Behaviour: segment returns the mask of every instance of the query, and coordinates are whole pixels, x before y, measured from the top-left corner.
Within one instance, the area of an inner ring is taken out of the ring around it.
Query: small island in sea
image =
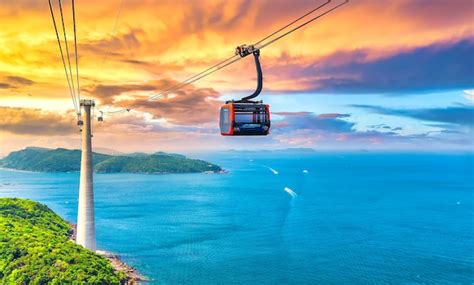
[[[30,200],[13,198],[0,198],[0,284],[124,284],[137,284],[141,279],[138,273],[130,267],[119,261],[115,255],[100,255],[74,243],[72,239],[74,231],[70,224],[65,221],[46,206]]]
[[[169,173],[222,173],[223,169],[217,165],[203,160],[186,158],[184,155],[161,152],[150,154],[140,153],[113,155],[94,152],[93,155],[94,171],[98,173],[144,173],[148,174]],[[61,148],[53,149],[34,147],[28,147],[22,150],[12,152],[4,158],[0,160],[0,167],[5,168],[19,170],[41,172],[76,172],[80,170],[81,151]]]

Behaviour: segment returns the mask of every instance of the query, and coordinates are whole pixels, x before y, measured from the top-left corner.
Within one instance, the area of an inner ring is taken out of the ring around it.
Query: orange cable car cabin
[[[263,78],[259,58],[259,50],[251,46],[242,45],[236,48],[236,53],[242,57],[252,54],[254,55],[257,73],[257,88],[253,94],[236,101],[233,100],[225,102],[227,103],[221,107],[220,114],[220,127],[221,135],[226,136],[261,136],[268,135],[269,133],[271,123],[269,105],[265,104],[261,101],[253,101],[249,100],[258,96],[262,90],[263,82]]]

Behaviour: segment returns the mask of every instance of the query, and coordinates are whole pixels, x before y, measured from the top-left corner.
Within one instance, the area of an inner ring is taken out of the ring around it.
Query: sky
[[[234,0],[185,0],[106,0],[100,1],[76,0],[77,39],[81,98],[96,100],[95,115],[134,106],[131,112],[104,117],[104,122],[93,122],[93,144],[96,149],[106,148],[124,152],[146,152],[165,151],[186,152],[238,149],[245,150],[254,149],[311,148],[322,151],[473,151],[474,144],[474,2],[470,0],[399,0],[395,1],[351,0],[347,5],[261,50],[261,60],[264,77],[264,87],[261,98],[271,106],[272,116],[271,135],[264,137],[220,137],[218,126],[219,108],[227,99],[238,99],[253,92],[257,83],[253,58],[247,57],[185,88],[151,102],[144,100],[232,55],[236,46],[255,42],[325,1],[301,0]],[[47,1],[27,0],[2,0],[0,6],[0,155],[29,146],[80,148],[80,137]],[[63,0],[64,16],[70,51],[70,59],[74,64],[71,1]],[[60,20],[57,0],[52,0],[58,22]],[[344,0],[333,0],[329,5],[336,5]]]

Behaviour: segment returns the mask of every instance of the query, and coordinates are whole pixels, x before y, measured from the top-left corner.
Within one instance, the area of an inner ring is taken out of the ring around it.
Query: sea
[[[149,278],[148,284],[474,284],[474,154],[389,153],[329,153],[231,152],[193,155],[222,166],[227,174],[98,174],[94,175],[97,242],[98,248],[119,254],[123,260]],[[76,223],[79,173],[37,173],[0,170],[0,196],[29,198],[46,204],[66,220]]]

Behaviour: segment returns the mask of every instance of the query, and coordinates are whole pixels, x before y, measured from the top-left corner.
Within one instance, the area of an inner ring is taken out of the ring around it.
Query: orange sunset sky
[[[275,114],[270,136],[262,138],[229,138],[218,135],[218,109],[224,100],[252,92],[255,87],[254,63],[250,57],[216,73],[177,93],[146,104],[140,103],[131,113],[106,117],[103,123],[94,122],[94,146],[127,152],[140,151],[190,151],[224,149],[307,147],[318,149],[424,149],[427,143],[434,149],[468,149],[472,148],[474,87],[473,70],[474,3],[469,0],[401,0],[393,1],[353,0],[347,5],[299,31],[262,50],[261,59],[264,72],[264,100],[270,103]],[[81,97],[96,99],[97,110],[112,111],[133,104],[232,55],[236,45],[253,43],[322,2],[305,0],[286,1],[282,0],[188,1],[76,0],[77,32]],[[77,127],[47,1],[31,0],[2,0],[0,7],[0,156],[27,146],[79,148],[80,134]],[[68,39],[72,40],[71,1],[63,1]],[[52,1],[58,14],[57,1]]]

